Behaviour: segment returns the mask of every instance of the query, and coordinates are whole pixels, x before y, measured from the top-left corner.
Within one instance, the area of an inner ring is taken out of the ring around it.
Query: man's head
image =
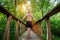
[[[27,9],[27,13],[30,14],[31,12],[31,10],[29,9]]]

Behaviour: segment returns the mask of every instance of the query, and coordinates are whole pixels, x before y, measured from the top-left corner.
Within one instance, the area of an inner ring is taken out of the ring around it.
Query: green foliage
[[[15,4],[13,0],[0,0],[0,5],[2,5],[3,6],[13,14],[15,15]]]
[[[48,2],[51,0],[41,0],[35,1],[37,0],[32,0],[31,2],[32,12],[35,14],[37,14],[36,12],[40,12],[41,11],[42,16],[46,14],[44,13],[47,13],[51,7],[50,3]],[[41,13],[38,13],[39,14]]]
[[[59,13],[57,14],[53,16],[52,15],[51,22],[51,26],[52,34],[58,37],[60,37],[60,15],[59,17],[60,13]]]
[[[2,14],[0,14],[0,40],[4,39],[3,38],[3,35],[5,30],[6,22],[6,15]]]
[[[15,28],[16,24],[15,26],[16,22],[16,21],[12,19],[11,21],[10,28],[10,40],[15,40]]]

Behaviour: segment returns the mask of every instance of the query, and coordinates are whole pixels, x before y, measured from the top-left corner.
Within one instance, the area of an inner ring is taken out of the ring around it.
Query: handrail
[[[2,12],[2,13],[7,15],[7,16],[11,15],[13,19],[17,20],[21,23],[25,25],[22,21],[13,15],[6,9],[2,6],[0,6],[0,12]]]
[[[51,16],[55,14],[57,14],[57,12],[60,12],[60,3],[59,5],[55,7],[43,17],[40,19],[35,23],[34,24],[38,23],[42,21],[46,18]]]

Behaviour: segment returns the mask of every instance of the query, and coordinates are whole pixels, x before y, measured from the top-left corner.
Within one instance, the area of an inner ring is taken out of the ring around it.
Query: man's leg
[[[27,33],[28,31],[28,37],[30,37],[31,28],[28,28]]]

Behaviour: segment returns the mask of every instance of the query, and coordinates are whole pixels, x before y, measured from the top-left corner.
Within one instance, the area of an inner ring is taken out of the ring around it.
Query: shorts
[[[26,25],[25,26],[25,27],[30,28],[32,28],[32,22],[31,21],[27,21]]]

